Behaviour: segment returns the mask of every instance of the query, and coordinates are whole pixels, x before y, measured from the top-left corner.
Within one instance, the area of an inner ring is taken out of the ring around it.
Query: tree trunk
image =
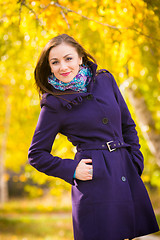
[[[7,181],[5,177],[5,157],[7,145],[7,138],[9,130],[10,123],[11,109],[11,108],[8,97],[8,89],[9,88],[5,87],[5,95],[6,111],[4,121],[4,131],[1,145],[0,156],[0,204],[3,205],[8,199],[8,186]]]
[[[137,118],[142,131],[142,133],[147,141],[149,148],[151,152],[155,157],[158,165],[160,166],[160,134],[156,131],[155,126],[151,113],[148,109],[144,99],[143,96],[139,96],[137,91],[136,91],[131,88],[127,88],[127,92],[129,95],[129,100],[130,102],[133,106],[134,107]]]

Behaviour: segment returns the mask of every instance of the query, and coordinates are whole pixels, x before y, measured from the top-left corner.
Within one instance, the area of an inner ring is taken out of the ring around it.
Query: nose
[[[61,72],[66,71],[68,67],[67,68],[67,63],[63,61],[60,63],[60,70]]]

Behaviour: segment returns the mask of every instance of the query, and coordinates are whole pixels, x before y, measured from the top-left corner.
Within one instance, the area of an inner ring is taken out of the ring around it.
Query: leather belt
[[[119,148],[126,147],[131,147],[131,145],[124,142],[125,141],[117,140],[113,140],[105,142],[100,142],[86,143],[82,143],[77,145],[76,148],[77,146],[77,151],[90,150],[109,150],[110,152],[114,151]]]

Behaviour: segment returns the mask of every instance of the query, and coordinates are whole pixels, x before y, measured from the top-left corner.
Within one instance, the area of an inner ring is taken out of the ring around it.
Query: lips
[[[67,76],[71,73],[69,72],[65,72],[67,73],[61,73],[62,76]]]

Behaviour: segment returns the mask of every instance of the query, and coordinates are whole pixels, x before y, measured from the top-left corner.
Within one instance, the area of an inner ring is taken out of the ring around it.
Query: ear
[[[79,60],[79,65],[82,65],[82,57],[80,57]]]

